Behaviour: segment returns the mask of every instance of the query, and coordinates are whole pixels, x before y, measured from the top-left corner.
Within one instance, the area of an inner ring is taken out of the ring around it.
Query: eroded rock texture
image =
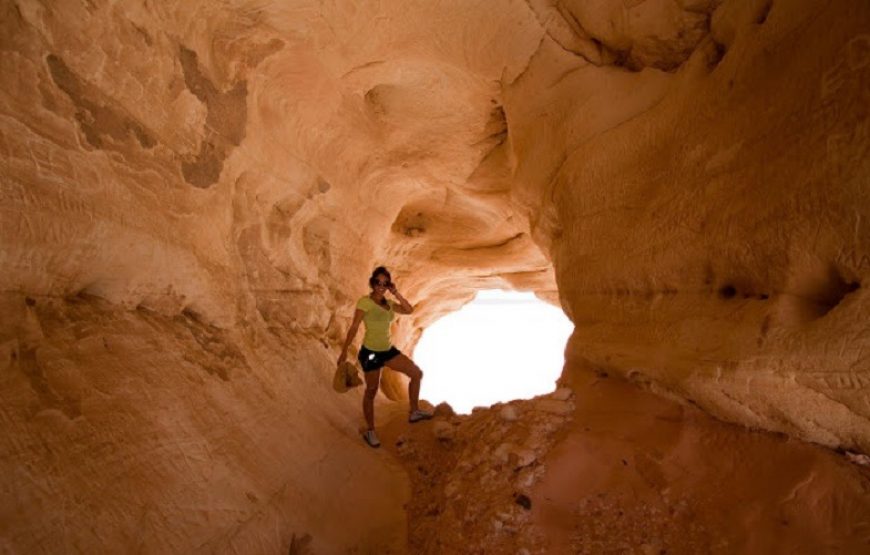
[[[332,394],[329,376],[354,305],[373,266],[386,263],[417,311],[396,326],[397,344],[409,352],[426,324],[465,303],[479,287],[527,289],[562,307],[577,326],[568,349],[570,365],[620,376],[733,423],[845,450],[870,452],[870,306],[869,295],[870,6],[862,0],[709,0],[583,1],[141,2],[1,0],[0,5],[0,154],[0,360],[0,449],[0,547],[13,552],[116,551],[173,552],[401,552],[407,549],[405,504],[414,488],[397,460],[362,449],[356,433],[359,396]],[[388,374],[382,389],[391,400],[403,398],[403,380]]]
[[[409,509],[409,552],[423,554],[458,553],[581,554],[622,553],[654,554],[669,553],[860,553],[867,549],[868,536],[863,515],[870,511],[870,479],[820,447],[719,422],[693,407],[671,401],[601,372],[573,364],[561,379],[572,384],[547,396],[476,410],[470,415],[437,414],[431,424],[409,427],[404,421],[392,420],[382,434],[387,449],[401,461],[412,480],[413,494]]]

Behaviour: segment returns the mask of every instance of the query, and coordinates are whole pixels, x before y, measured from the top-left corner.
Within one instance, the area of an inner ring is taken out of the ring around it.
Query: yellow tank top
[[[389,311],[376,303],[368,296],[362,296],[355,307],[365,312],[363,319],[366,329],[363,341],[363,346],[373,351],[384,351],[389,350],[391,346],[390,337],[390,326],[395,314],[393,308],[393,304],[388,301]]]

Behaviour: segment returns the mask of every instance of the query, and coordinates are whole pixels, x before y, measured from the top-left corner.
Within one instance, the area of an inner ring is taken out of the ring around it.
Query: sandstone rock
[[[535,452],[529,449],[519,449],[509,452],[508,463],[516,470],[531,465],[536,459]]]
[[[437,405],[434,409],[433,413],[435,417],[449,418],[455,416],[455,413],[452,407],[446,402],[442,402]]]
[[[644,543],[640,545],[640,550],[643,555],[661,555],[663,549],[659,542],[654,541],[650,543]]]
[[[509,513],[502,511],[500,511],[496,513],[496,517],[503,522],[506,523],[512,520],[513,516]]]
[[[563,416],[572,414],[574,410],[573,403],[568,402],[555,399],[536,399],[534,402],[534,407],[536,410],[551,414]]]
[[[444,495],[449,498],[454,498],[458,495],[461,490],[460,484],[456,481],[448,481],[444,489]]]
[[[493,450],[492,455],[493,460],[498,463],[503,464],[508,463],[508,458],[510,454],[513,450],[516,450],[516,446],[510,443],[502,443],[497,447]]]
[[[517,411],[515,407],[511,405],[505,405],[500,409],[499,414],[502,419],[506,421],[511,422],[518,420],[518,415]]]
[[[535,483],[537,476],[534,471],[534,469],[526,467],[522,469],[517,475],[515,481],[515,485],[520,488],[527,489],[531,487]]]
[[[846,458],[851,462],[863,466],[870,466],[870,456],[863,454],[854,453],[850,452],[846,452]]]
[[[454,426],[447,422],[441,421],[437,421],[432,424],[432,433],[439,441],[452,441],[455,437],[455,433]]]
[[[551,396],[554,400],[567,401],[573,397],[573,392],[570,388],[566,387],[559,387]]]
[[[582,398],[594,402],[629,377],[635,386],[692,403],[625,424],[623,434],[667,421],[684,433],[683,410],[857,454],[870,452],[867,360],[870,263],[867,83],[870,6],[867,2],[533,0],[500,4],[384,1],[375,3],[175,2],[31,2],[12,0],[0,4],[0,61],[5,76],[0,89],[0,360],[5,360],[0,387],[0,489],[4,494],[4,552],[288,552],[311,548],[326,553],[407,551],[409,474],[360,442],[353,431],[360,417],[359,390],[337,396],[330,386],[339,351],[372,267],[386,263],[415,313],[397,318],[392,340],[410,354],[423,329],[485,288],[525,289],[561,307],[575,323],[561,383],[580,389],[590,366],[609,376]],[[490,463],[489,446],[516,442],[544,456],[549,439],[536,443],[523,434],[550,434],[580,407],[559,391],[511,420],[479,408],[450,422],[491,421],[467,433],[468,461]],[[808,496],[863,491],[851,472],[801,451],[808,472],[827,478],[796,489],[789,511],[807,516]],[[849,496],[851,512],[826,526],[805,550],[859,551],[840,527],[859,526],[864,500]],[[407,379],[385,369],[376,406],[381,419],[395,401],[406,402]],[[427,425],[397,448],[406,462],[430,451]],[[537,465],[518,472],[483,473],[492,491],[544,471]],[[709,532],[683,522],[684,552],[707,552]],[[651,527],[673,507],[640,507],[625,520]],[[604,544],[634,528],[593,519],[575,519],[602,525]],[[484,535],[473,540],[495,552],[513,552],[518,544]],[[665,475],[652,461],[635,482],[661,485]],[[356,510],[329,519],[336,499]],[[777,541],[788,542],[792,525],[776,524]],[[739,536],[740,545],[766,545],[764,538]],[[692,459],[715,477],[723,469]],[[758,439],[740,457],[753,460]],[[616,408],[633,394],[621,389]],[[525,418],[548,421],[531,429]],[[806,516],[804,529],[821,530]]]

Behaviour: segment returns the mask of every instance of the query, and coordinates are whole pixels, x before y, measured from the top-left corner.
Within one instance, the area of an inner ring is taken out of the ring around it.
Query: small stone
[[[551,396],[552,398],[557,400],[566,401],[570,399],[573,395],[573,391],[570,388],[564,387],[557,389]]]
[[[526,449],[519,449],[521,450],[512,451],[509,456],[509,462],[514,469],[519,469],[531,465],[536,460],[536,456],[533,451]]]
[[[443,417],[447,418],[455,416],[455,412],[453,408],[449,404],[445,402],[441,402],[434,408],[433,415],[436,417]]]
[[[492,455],[496,462],[504,464],[508,461],[508,458],[511,451],[517,447],[509,443],[505,443],[500,445],[493,451]]]
[[[455,415],[451,417],[450,416],[449,420],[452,424],[457,425],[459,425],[468,420],[469,416],[467,415]]]
[[[534,408],[539,411],[557,415],[568,415],[574,412],[574,408],[573,403],[554,399],[539,399],[534,401]]]
[[[453,427],[450,423],[442,421],[435,421],[432,426],[432,432],[437,439],[441,441],[452,441],[455,437],[455,431]]]
[[[520,472],[516,480],[515,485],[519,487],[525,488],[529,488],[535,483],[536,477],[535,473],[530,469],[526,468],[521,471]]]
[[[511,405],[506,405],[500,409],[499,415],[503,420],[511,422],[517,420],[518,416],[517,411],[515,407]]]
[[[457,482],[453,481],[449,481],[445,487],[444,492],[445,496],[451,498],[455,496],[460,490],[460,486]]]

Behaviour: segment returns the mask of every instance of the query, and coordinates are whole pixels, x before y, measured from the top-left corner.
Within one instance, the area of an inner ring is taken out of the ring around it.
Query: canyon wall
[[[751,3],[725,4],[713,15],[710,35],[685,62],[654,109],[570,150],[551,183],[555,223],[543,225],[550,237],[562,303],[577,325],[571,354],[698,405],[720,418],[759,429],[773,430],[821,444],[867,452],[870,448],[868,375],[870,239],[868,227],[870,127],[870,22],[867,7],[857,3],[775,2],[748,8]]]
[[[385,263],[417,310],[396,327],[396,343],[410,352],[425,325],[469,300],[477,288],[528,289],[563,308],[577,327],[568,349],[568,363],[622,376],[728,421],[838,448],[870,452],[868,385],[869,160],[870,9],[865,2],[699,0],[447,2],[101,2],[2,0],[0,116],[0,334],[2,430],[0,545],[7,551],[270,552],[316,546],[316,552],[403,552],[409,477],[394,460],[361,445],[359,395],[331,392],[331,372],[354,308],[373,266]],[[387,399],[402,400],[405,382],[388,373],[382,387]]]

